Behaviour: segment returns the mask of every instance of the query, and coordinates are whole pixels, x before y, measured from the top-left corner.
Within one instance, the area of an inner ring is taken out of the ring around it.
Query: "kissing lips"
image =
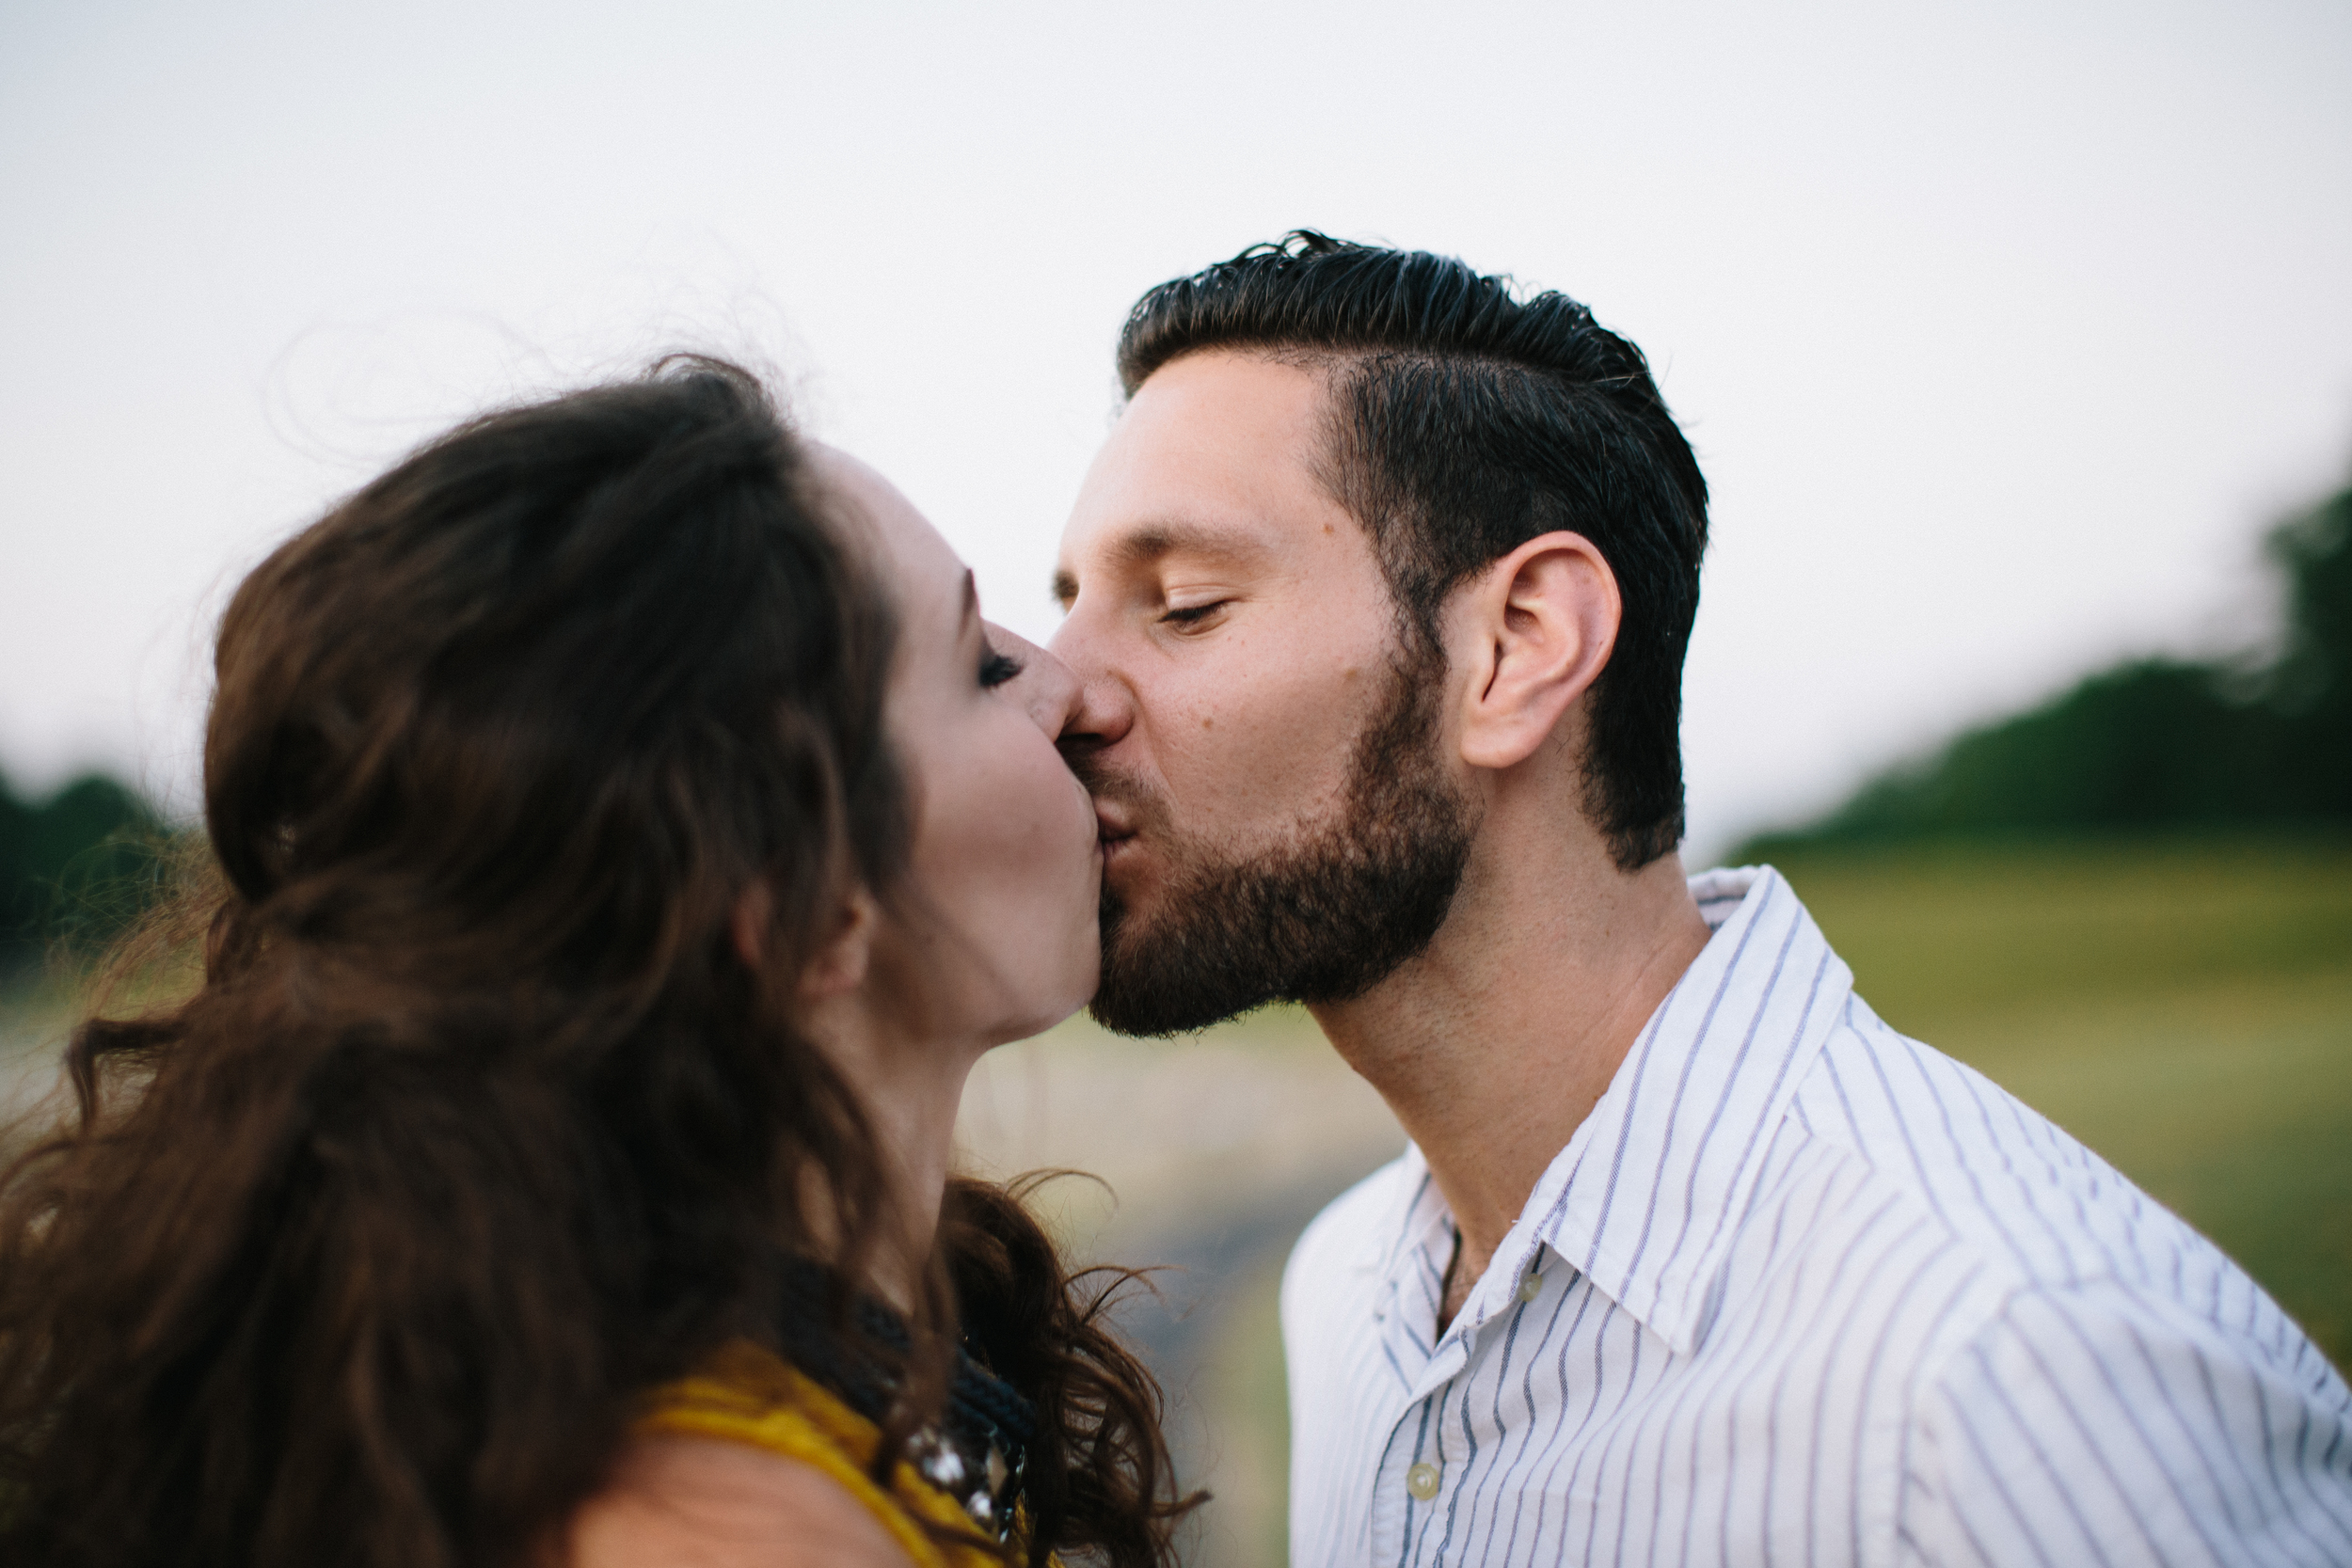
[[[1106,868],[1117,863],[1131,848],[1136,839],[1137,829],[1129,814],[1114,803],[1097,800],[1096,807],[1099,843]]]

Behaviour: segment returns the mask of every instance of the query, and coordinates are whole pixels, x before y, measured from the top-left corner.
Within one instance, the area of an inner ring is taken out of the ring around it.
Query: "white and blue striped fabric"
[[[1432,1333],[1454,1228],[1417,1149],[1349,1191],[1311,1225],[1288,1263],[1281,1298],[1293,1420],[1293,1564],[1563,1564],[2311,1565],[2352,1565],[2352,1390],[2277,1306],[2221,1253],[2080,1145],[1980,1075],[1880,1022],[1785,880],[1767,869],[1708,873],[1692,885],[1715,933],[1558,1158],[1447,1332]]]

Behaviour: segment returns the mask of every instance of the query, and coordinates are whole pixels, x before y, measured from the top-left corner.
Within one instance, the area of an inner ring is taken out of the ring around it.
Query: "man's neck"
[[[1629,876],[1614,869],[1599,838],[1534,820],[1517,832],[1508,811],[1486,819],[1447,921],[1429,949],[1358,1000],[1311,1009],[1334,1047],[1383,1097],[1422,1151],[1461,1232],[1439,1323],[1450,1322],[1523,1209],[1537,1181],[1600,1098],[1648,1019],[1706,944],[1709,933],[1689,892],[1678,858],[1670,855]]]

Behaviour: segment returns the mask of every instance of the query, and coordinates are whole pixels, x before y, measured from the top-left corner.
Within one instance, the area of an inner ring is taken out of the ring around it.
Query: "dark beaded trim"
[[[907,1455],[926,1481],[959,1500],[977,1524],[1001,1541],[1009,1538],[1020,1505],[1036,1418],[1032,1403],[1009,1384],[991,1373],[961,1346],[942,1418],[914,1434]],[[886,1420],[896,1391],[895,1377],[841,1338],[833,1325],[834,1280],[829,1272],[813,1263],[793,1259],[785,1268],[786,1308],[779,1325],[779,1348],[787,1360],[878,1426]],[[913,1341],[900,1315],[861,1292],[850,1305],[856,1332],[896,1352],[905,1353]]]

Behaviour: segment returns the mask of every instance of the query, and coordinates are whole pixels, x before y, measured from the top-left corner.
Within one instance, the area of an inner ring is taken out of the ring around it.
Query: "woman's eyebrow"
[[[963,575],[960,628],[967,627],[978,617],[978,607],[975,573],[967,567]]]

